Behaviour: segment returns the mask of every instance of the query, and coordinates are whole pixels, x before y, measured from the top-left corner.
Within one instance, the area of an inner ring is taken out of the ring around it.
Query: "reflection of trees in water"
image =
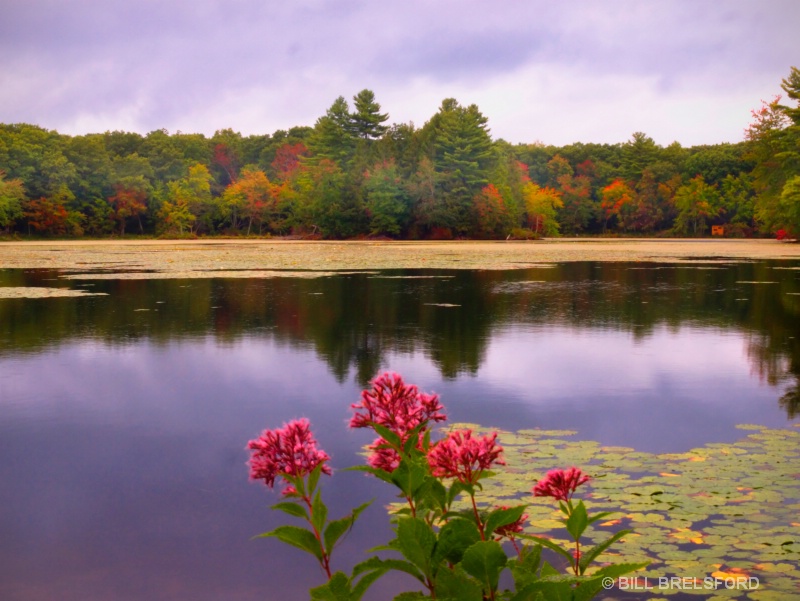
[[[563,264],[550,268],[513,271],[449,272],[438,278],[391,278],[362,274],[313,279],[145,280],[92,280],[71,282],[111,296],[74,299],[0,300],[0,352],[38,349],[79,337],[99,338],[112,345],[145,338],[159,344],[190,336],[212,336],[221,341],[235,341],[245,336],[265,336],[298,348],[311,346],[340,381],[353,370],[362,385],[383,367],[389,353],[425,352],[445,377],[478,372],[493,330],[525,324],[623,330],[642,340],[659,328],[675,330],[685,326],[743,330],[747,335],[747,353],[755,374],[771,384],[800,380],[800,341],[791,337],[800,331],[800,296],[786,294],[800,292],[800,282],[793,271],[772,270],[767,263],[698,266],[583,262]],[[66,285],[54,272],[5,270],[0,275],[2,285]],[[797,413],[797,383],[787,391],[781,402],[791,416]],[[780,284],[744,284],[753,281],[776,281]]]
[[[792,419],[800,415],[800,377],[798,377],[797,381],[794,385],[789,387],[779,400],[779,405],[786,411],[789,418]]]
[[[789,381],[789,386],[779,400],[779,404],[786,412],[789,418],[792,419],[800,415],[800,365],[798,365],[798,357],[797,348],[792,352],[787,352],[786,349],[774,348],[773,340],[768,336],[761,334],[751,336],[748,340],[746,350],[754,373],[760,380],[776,387]]]

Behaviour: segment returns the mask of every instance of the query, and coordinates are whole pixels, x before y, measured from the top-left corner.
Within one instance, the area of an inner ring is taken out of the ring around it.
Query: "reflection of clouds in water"
[[[674,333],[665,327],[657,328],[645,338],[640,338],[634,343],[629,333],[610,330],[545,327],[521,332],[509,329],[492,337],[479,376],[501,388],[516,387],[520,390],[529,390],[531,376],[535,377],[537,395],[531,395],[531,402],[545,402],[549,396],[584,398],[596,395],[598,391],[645,389],[653,387],[656,381],[666,375],[682,388],[688,389],[712,378],[722,380],[731,385],[745,385],[749,380],[749,365],[743,352],[744,337],[739,334],[726,334],[719,331],[683,328]],[[710,396],[707,401],[714,402],[717,396]]]

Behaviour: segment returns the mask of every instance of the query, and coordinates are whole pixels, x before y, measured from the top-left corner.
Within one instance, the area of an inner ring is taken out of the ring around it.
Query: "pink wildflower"
[[[506,465],[500,455],[503,450],[501,446],[495,444],[497,433],[493,433],[480,438],[472,438],[472,431],[468,429],[449,433],[447,437],[434,445],[428,455],[428,461],[434,477],[456,478],[465,483],[473,484],[477,482],[482,471],[489,469],[494,464]]]
[[[495,529],[494,534],[500,537],[505,537],[513,540],[516,537],[513,535],[523,532],[523,526],[528,517],[528,514],[522,514],[518,520],[506,525]],[[508,506],[501,506],[501,509],[508,509]]]
[[[370,427],[373,422],[389,429],[403,439],[410,430],[427,421],[441,422],[446,419],[438,395],[420,393],[416,385],[406,385],[398,373],[386,372],[372,380],[372,390],[364,390],[361,395],[361,402],[350,406],[356,411],[349,424],[351,428],[359,428]]]
[[[549,471],[544,479],[537,482],[532,491],[535,497],[552,497],[558,500],[567,502],[571,500],[573,494],[578,487],[589,480],[589,476],[582,473],[580,469],[572,467],[567,470],[555,470]]]
[[[377,438],[369,447],[370,453],[368,460],[369,465],[375,468],[384,470],[388,472],[393,472],[399,465],[400,461],[400,457],[397,451],[389,446],[387,442],[382,438]]]
[[[302,477],[315,469],[318,465],[323,464],[321,471],[327,475],[331,475],[331,468],[324,463],[330,459],[328,454],[316,448],[317,442],[311,433],[308,419],[294,420],[275,430],[265,430],[259,438],[249,441],[247,448],[253,452],[249,462],[251,479],[257,480],[263,479],[266,485],[273,489],[276,477],[284,475]],[[287,486],[283,491],[284,496],[296,492],[293,486]]]
[[[399,466],[400,460],[400,456],[397,450],[393,448],[385,439],[378,437],[367,447],[370,452],[367,461],[373,467],[387,471],[392,472]],[[420,431],[417,449],[422,450],[425,433]]]

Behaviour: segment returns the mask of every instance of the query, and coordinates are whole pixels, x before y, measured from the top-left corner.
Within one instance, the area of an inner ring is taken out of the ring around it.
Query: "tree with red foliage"
[[[44,235],[61,236],[68,235],[83,235],[83,230],[80,223],[83,217],[80,213],[68,210],[65,205],[75,198],[66,186],[61,186],[55,194],[49,197],[42,197],[38,199],[32,199],[28,201],[24,211],[24,216],[27,220],[29,227]]]
[[[137,186],[136,181],[114,184],[114,194],[107,199],[113,212],[112,218],[119,223],[120,231],[120,235],[124,237],[126,224],[128,218],[139,217],[147,210],[146,200],[148,196],[144,186]],[[140,231],[143,229],[140,221]]]
[[[235,182],[237,177],[238,169],[238,160],[233,150],[224,143],[219,143],[214,146],[212,160],[214,165],[219,166],[226,174],[230,182]]]
[[[302,157],[308,156],[308,148],[301,142],[293,144],[284,144],[277,149],[274,160],[272,161],[271,166],[276,176],[279,181],[284,181],[290,178],[299,168]]]

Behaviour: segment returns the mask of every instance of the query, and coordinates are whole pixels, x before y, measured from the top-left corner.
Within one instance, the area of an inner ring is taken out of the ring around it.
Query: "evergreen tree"
[[[388,120],[388,114],[384,114],[380,113],[381,106],[375,100],[374,93],[368,89],[364,89],[353,97],[355,111],[351,116],[351,126],[354,133],[359,137],[365,140],[374,140],[380,138],[389,128],[382,124]]]
[[[467,107],[461,107],[455,99],[444,99],[438,113],[426,124],[432,144],[435,170],[440,174],[440,191],[446,208],[447,220],[438,226],[449,228],[461,235],[467,234],[471,227],[471,204],[474,197],[488,182],[495,156],[493,145],[487,126],[487,119],[474,104]]]
[[[357,139],[354,134],[354,129],[348,104],[344,97],[340,95],[322,117],[318,119],[308,141],[308,146],[312,154],[310,161],[316,162],[326,159],[334,162],[342,168],[347,167],[353,156]]]

